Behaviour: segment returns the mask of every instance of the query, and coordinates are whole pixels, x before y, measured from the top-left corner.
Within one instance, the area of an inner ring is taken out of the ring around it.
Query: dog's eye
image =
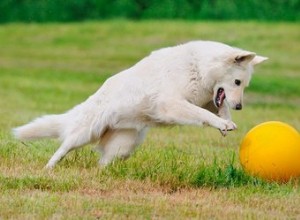
[[[236,79],[235,82],[236,85],[239,86],[240,86],[241,82],[240,80]]]

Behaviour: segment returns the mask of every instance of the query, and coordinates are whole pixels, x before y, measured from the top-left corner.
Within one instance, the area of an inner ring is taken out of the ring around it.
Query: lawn
[[[116,20],[116,21],[57,24],[8,24],[0,26],[0,193],[0,219],[194,219],[300,219],[300,184],[298,179],[285,184],[268,183],[247,175],[241,168],[238,157],[239,145],[243,137],[250,128],[259,123],[271,120],[279,120],[290,124],[300,131],[300,52],[300,38],[299,23],[216,22],[152,21],[135,22]],[[155,49],[174,45],[195,39],[215,40],[246,49],[271,58],[266,62],[257,68],[249,88],[245,92],[245,106],[242,111],[232,112],[233,119],[239,128],[224,138],[216,129],[184,126],[152,128],[145,141],[128,161],[118,161],[105,169],[99,169],[97,163],[99,156],[91,146],[72,152],[51,171],[44,170],[43,167],[59,145],[56,140],[43,140],[27,142],[21,142],[14,140],[10,133],[11,129],[44,114],[64,112],[81,102],[96,91],[108,77],[131,66]]]

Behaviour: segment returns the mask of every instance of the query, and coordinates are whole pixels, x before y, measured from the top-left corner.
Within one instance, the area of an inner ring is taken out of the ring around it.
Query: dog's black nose
[[[237,110],[241,110],[242,108],[242,104],[240,103],[238,104],[237,104],[235,109]]]

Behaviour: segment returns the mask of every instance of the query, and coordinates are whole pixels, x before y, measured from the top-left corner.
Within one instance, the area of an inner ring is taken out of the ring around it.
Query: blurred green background
[[[257,20],[284,21],[297,21],[300,17],[300,0],[203,0],[179,0],[175,1],[169,0],[62,0],[0,0],[0,22],[4,23],[7,22],[59,22],[106,19],[115,18],[142,19],[189,19],[193,20],[198,19],[221,20]]]

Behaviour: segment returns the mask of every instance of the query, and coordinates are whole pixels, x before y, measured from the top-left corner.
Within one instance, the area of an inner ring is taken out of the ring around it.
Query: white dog
[[[267,59],[256,54],[220,43],[207,41],[197,41],[162,49],[155,51],[132,67],[117,74],[108,79],[99,90],[85,101],[64,114],[54,115],[47,115],[37,119],[26,125],[17,128],[13,131],[16,138],[24,140],[38,138],[59,138],[63,143],[45,166],[50,169],[70,151],[87,144],[97,142],[97,148],[103,153],[99,163],[102,167],[112,162],[114,158],[127,158],[132,152],[143,140],[149,127],[157,125],[171,125],[175,124],[188,125],[210,125],[220,130],[224,136],[227,131],[236,129],[236,125],[231,120],[229,108],[238,110],[242,109],[243,90],[249,83],[253,69],[253,66]]]

